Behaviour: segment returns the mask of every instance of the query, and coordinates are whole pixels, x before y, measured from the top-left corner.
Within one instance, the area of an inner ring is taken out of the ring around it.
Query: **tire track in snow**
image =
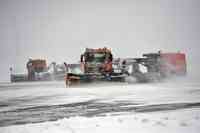
[[[105,102],[101,102],[100,100],[94,99],[95,100],[91,100],[83,102],[79,102],[75,103],[58,105],[44,106],[38,106],[25,108],[15,109],[17,110],[4,111],[0,112],[0,126],[4,126],[15,125],[31,123],[36,123],[48,121],[54,121],[59,119],[72,117],[77,116],[91,117],[98,116],[102,116],[108,114],[106,113],[125,112],[135,112],[139,113],[144,112],[148,112],[165,111],[182,109],[191,108],[199,108],[200,106],[200,102],[192,103],[180,103],[158,104],[153,104],[151,105],[139,102],[129,101],[125,101]]]

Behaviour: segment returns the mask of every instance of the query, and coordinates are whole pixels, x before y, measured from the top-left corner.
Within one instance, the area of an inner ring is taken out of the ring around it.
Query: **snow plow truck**
[[[10,78],[11,82],[18,82],[35,81],[46,81],[59,80],[63,80],[65,76],[65,66],[63,65],[57,64],[54,62],[52,62],[48,67],[46,61],[47,60],[41,59],[29,59],[29,60],[26,65],[27,70],[27,74],[17,74],[13,72],[13,68],[10,68],[10,73],[11,71]]]
[[[126,77],[131,77],[135,78],[137,82],[147,82],[160,80],[164,78],[168,77],[172,75],[186,75],[187,71],[186,70],[186,58],[184,53],[176,52],[178,53],[163,53],[160,51],[156,53],[151,53],[143,54],[143,57],[139,58],[113,58],[113,55],[110,49],[106,48],[100,48],[96,49],[86,48],[84,53],[80,56],[80,63],[76,64],[65,64],[66,70],[65,82],[67,86],[84,82],[103,81],[111,81],[126,82]]]

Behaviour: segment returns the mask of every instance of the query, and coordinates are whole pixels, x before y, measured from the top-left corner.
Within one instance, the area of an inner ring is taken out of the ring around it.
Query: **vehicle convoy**
[[[37,81],[44,81],[61,80],[65,79],[66,85],[68,86],[74,84],[85,82],[102,81],[109,81],[126,82],[128,77],[132,77],[138,82],[145,82],[156,81],[161,80],[172,75],[186,75],[187,71],[186,64],[186,57],[184,53],[177,52],[173,53],[164,53],[160,51],[156,53],[151,53],[143,54],[143,57],[137,58],[113,58],[113,54],[110,49],[103,47],[105,48],[100,48],[94,49],[90,48],[86,48],[84,53],[80,57],[80,63],[74,64],[57,64],[53,61],[48,67],[46,61],[47,60],[39,59],[29,59],[26,65],[27,70],[27,74],[18,74],[14,73],[13,68],[10,69],[11,73],[10,76],[11,82]]]
[[[184,53],[176,52],[178,53],[163,53],[160,51],[157,53],[153,53],[143,54],[143,58],[113,58],[113,55],[110,49],[104,48],[92,49],[86,48],[85,52],[81,56],[80,63],[76,64],[65,64],[66,68],[66,76],[65,78],[66,86],[83,82],[102,81],[116,81],[125,82],[127,77],[133,77],[139,82],[146,82],[158,80],[168,77],[172,75],[186,75],[186,58]]]
[[[53,62],[48,66],[47,65],[46,60],[40,59],[29,59],[29,60],[26,65],[27,70],[27,74],[17,74],[13,73],[13,69],[11,67],[10,69],[11,73],[10,76],[11,82],[16,82],[33,81],[44,81],[59,80],[63,80],[65,75],[65,69],[64,65],[60,65]]]

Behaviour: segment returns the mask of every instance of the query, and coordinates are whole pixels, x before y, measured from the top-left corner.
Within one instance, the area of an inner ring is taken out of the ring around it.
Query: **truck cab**
[[[90,49],[86,48],[85,52],[81,56],[81,60],[80,58],[81,62],[82,69],[84,72],[85,73],[111,73],[113,69],[112,66],[112,62],[113,58],[112,54],[110,50],[106,48],[92,49]]]

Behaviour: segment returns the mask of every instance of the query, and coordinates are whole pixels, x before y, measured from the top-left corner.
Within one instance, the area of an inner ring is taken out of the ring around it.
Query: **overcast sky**
[[[23,72],[25,69],[25,65],[28,58],[42,58],[47,59],[50,64],[51,61],[64,62],[77,62],[81,53],[85,47],[102,47],[106,46],[112,49],[115,57],[138,57],[147,52],[156,52],[159,50],[170,52],[182,51],[187,54],[189,72],[199,75],[200,59],[200,0],[0,0],[0,69],[0,81],[9,79],[9,67],[14,67],[19,72]]]

